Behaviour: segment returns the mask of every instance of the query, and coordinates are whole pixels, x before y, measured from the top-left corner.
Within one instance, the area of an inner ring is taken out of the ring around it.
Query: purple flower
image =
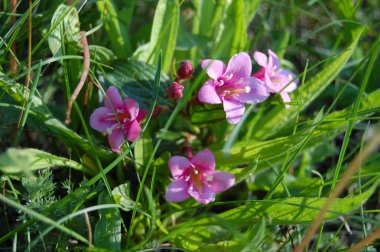
[[[135,100],[128,98],[122,99],[116,87],[112,86],[106,90],[105,107],[97,108],[90,116],[90,126],[99,132],[108,134],[108,140],[112,150],[118,153],[121,153],[121,147],[125,139],[129,141],[134,141],[139,135],[141,131],[140,123],[144,118],[146,114],[146,110],[140,110],[139,105]]]
[[[174,179],[167,189],[165,197],[168,202],[179,202],[185,200],[191,196],[199,202],[203,204],[207,204],[215,200],[215,193],[225,191],[233,185],[235,181],[235,176],[227,172],[215,171],[215,159],[212,152],[207,149],[205,149],[196,154],[190,161],[187,158],[179,156],[172,156],[169,161],[169,166],[172,176]]]
[[[280,68],[279,60],[277,56],[274,52],[269,49],[268,51],[269,55],[269,60],[265,54],[257,51],[254,54],[254,60],[263,68],[252,76],[266,82],[265,83],[268,88],[270,93],[279,93],[284,102],[286,103],[291,101],[290,97],[288,93],[293,92],[297,88],[298,80],[299,79],[295,79],[296,75],[289,70]],[[289,105],[286,105],[286,109],[290,107]]]
[[[233,56],[226,67],[222,61],[206,59],[201,62],[202,67],[213,80],[209,80],[203,85],[198,94],[198,100],[204,103],[215,104],[223,103],[223,107],[226,114],[227,121],[231,124],[235,124],[239,122],[245,111],[245,103],[258,103],[264,101],[269,96],[269,92],[263,82],[250,76],[252,69],[251,60],[248,54],[242,52]]]

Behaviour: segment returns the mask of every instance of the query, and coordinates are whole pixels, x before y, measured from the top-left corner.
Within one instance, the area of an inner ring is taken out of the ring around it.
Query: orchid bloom
[[[97,108],[90,116],[90,126],[99,132],[108,134],[108,140],[112,150],[118,153],[121,153],[121,147],[125,139],[129,141],[134,141],[139,135],[141,131],[140,123],[146,114],[146,110],[140,110],[139,105],[134,99],[126,98],[123,101],[116,87],[112,86],[106,90],[105,107]]]
[[[265,83],[268,88],[270,93],[279,93],[284,103],[292,101],[288,93],[293,92],[297,87],[298,79],[295,79],[296,75],[289,70],[280,68],[280,64],[277,56],[274,52],[269,49],[268,51],[269,55],[269,59],[265,54],[257,51],[254,54],[254,60],[263,68],[252,76],[266,82]],[[286,109],[290,107],[289,105],[286,105]]]
[[[179,202],[185,200],[191,196],[199,202],[203,204],[207,204],[215,200],[215,193],[225,191],[233,185],[235,181],[235,177],[231,173],[220,171],[215,171],[215,159],[213,154],[209,149],[204,149],[196,154],[191,160],[181,156],[172,156],[169,161],[169,166],[173,180],[167,189],[165,197],[168,202]]]
[[[235,124],[239,122],[245,111],[245,103],[258,103],[264,101],[269,96],[269,92],[263,82],[250,76],[252,69],[251,60],[248,54],[242,52],[233,56],[226,67],[222,61],[206,59],[201,62],[201,66],[212,79],[204,83],[198,94],[199,101],[211,104],[219,104],[223,103],[223,107],[226,114],[227,121],[231,124]]]

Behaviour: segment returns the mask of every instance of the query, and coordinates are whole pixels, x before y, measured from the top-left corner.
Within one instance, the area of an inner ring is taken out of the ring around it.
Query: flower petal
[[[123,107],[123,102],[121,97],[117,88],[113,86],[110,86],[106,91],[106,96],[108,96],[104,98],[105,106],[108,108],[114,109],[115,110]],[[111,103],[111,104],[109,103],[110,101]],[[111,105],[112,103],[112,107]]]
[[[218,104],[222,103],[218,94],[217,93],[213,84],[213,81],[207,81],[201,88],[198,93],[198,100],[203,103],[214,104]]]
[[[133,99],[129,98],[125,98],[123,101],[124,106],[125,108],[128,112],[130,116],[130,120],[135,120],[138,115],[139,111],[139,104]]]
[[[186,158],[181,156],[173,156],[169,159],[168,163],[172,176],[174,179],[178,179],[183,175],[184,171],[191,167],[192,165],[190,161]]]
[[[111,134],[108,135],[108,138],[109,144],[111,148],[114,152],[121,153],[121,147],[124,141],[124,137],[121,130],[119,129],[114,129]]]
[[[133,142],[139,135],[141,131],[141,128],[139,123],[135,120],[132,121],[132,122],[126,125],[124,125],[125,129],[124,127],[125,136],[128,141]]]
[[[107,132],[107,129],[111,128],[113,125],[117,123],[116,119],[114,117],[112,110],[108,108],[104,107],[99,107],[101,108],[98,108],[91,114],[90,119],[90,126],[94,129],[100,132],[105,133]]]
[[[224,110],[226,113],[226,118],[229,124],[237,124],[240,120],[244,113],[245,109],[245,105],[239,101],[230,99],[223,99],[223,104]]]
[[[235,177],[233,174],[226,172],[220,171],[216,171],[212,176],[212,181],[208,183],[211,185],[210,190],[213,192],[221,192],[226,190],[232,186],[235,182]]]
[[[264,68],[268,67],[267,66],[268,60],[267,56],[263,53],[258,51],[255,51],[253,56],[255,60],[258,64]]]
[[[265,84],[268,88],[270,93],[276,93],[280,91],[282,89],[272,83],[272,80],[268,73],[266,73],[265,76]]]
[[[137,114],[136,121],[140,123],[143,119],[144,121],[144,118],[148,115],[148,111],[143,109],[139,109],[138,116]]]
[[[265,86],[263,82],[255,78],[245,78],[243,82],[239,84],[239,87],[246,90],[246,92],[244,93],[237,94],[235,97],[237,100],[243,103],[259,103],[267,99],[269,95],[269,91],[267,87]]]
[[[210,190],[207,185],[204,185],[202,188],[202,192],[199,192],[197,187],[192,185],[189,186],[188,192],[192,197],[202,204],[207,204],[211,202],[215,201],[215,193]]]
[[[298,80],[297,78],[296,80],[296,76],[292,71],[285,69],[281,69],[279,73],[280,75],[284,76],[284,80],[285,78],[287,79],[287,83],[284,85],[286,86],[284,90],[285,91],[288,93],[292,92],[297,88]],[[290,83],[288,82],[293,81]]]
[[[201,65],[202,69],[204,69],[208,75],[210,77],[215,80],[216,80],[221,76],[222,76],[225,71],[226,67],[224,63],[223,62],[219,60],[206,59],[201,61]]]
[[[208,149],[204,149],[196,154],[191,160],[191,163],[197,167],[202,169],[204,173],[204,171],[215,170],[215,159],[213,153]]]
[[[176,180],[172,181],[167,190],[165,195],[165,199],[169,202],[179,202],[185,200],[190,197],[190,194],[188,192],[188,182],[184,181],[186,180],[178,179],[180,180]]]
[[[260,70],[252,75],[252,77],[254,77],[262,81],[265,81],[265,74],[266,70],[265,68],[261,68]]]
[[[278,57],[273,51],[269,49],[268,51],[269,55],[268,66],[270,66],[270,68],[279,69],[280,69],[280,64],[278,58]]]
[[[279,93],[281,94],[280,95],[284,103],[292,102],[291,101],[291,99],[288,93],[284,91],[283,91]],[[289,109],[290,107],[290,105],[286,104],[285,105],[286,109]]]
[[[251,59],[247,53],[241,52],[242,53],[235,54],[230,60],[227,66],[227,68],[223,76],[226,78],[226,83],[228,80],[228,83],[232,83],[236,82],[242,78],[250,77],[252,70],[252,66]]]

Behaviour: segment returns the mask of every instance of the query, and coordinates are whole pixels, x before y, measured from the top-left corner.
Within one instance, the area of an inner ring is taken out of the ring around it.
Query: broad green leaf
[[[107,33],[113,50],[119,58],[126,58],[130,55],[131,51],[131,45],[130,40],[128,34],[129,24],[132,16],[133,10],[135,4],[135,0],[131,0],[123,2],[123,8],[119,10],[118,9],[113,0],[107,0],[103,1],[97,1],[97,5],[99,12],[105,15],[105,29]]]
[[[114,59],[116,58],[114,52],[109,49],[105,47],[101,46],[93,45],[89,45],[90,55],[91,55],[91,59],[93,59],[97,62],[101,62],[102,64],[111,65]]]
[[[233,234],[233,238],[229,240],[217,241],[219,242],[209,244],[205,244],[202,248],[202,252],[209,252],[232,251],[239,251],[243,252],[260,251],[258,248],[263,239],[265,235],[265,218],[262,218],[243,234],[239,232],[232,228],[228,231]]]
[[[220,52],[220,47],[224,47],[225,45],[229,46],[218,55],[214,55],[223,58],[228,58],[237,53],[245,50],[247,46],[247,36],[246,25],[244,15],[244,0],[227,0],[223,12],[223,16],[222,21],[217,28],[217,32],[215,36],[215,43],[213,47],[213,52]]]
[[[78,147],[87,152],[88,153],[94,153],[89,142],[73,131],[65,126],[62,122],[55,118],[53,116],[47,107],[42,100],[37,90],[36,89],[35,95],[30,98],[30,115],[37,119],[39,123],[47,128],[52,132],[60,137],[61,140],[69,146],[74,147]],[[23,104],[24,96],[24,87],[10,79],[7,76],[0,72],[0,88],[19,104]],[[98,146],[94,146],[95,151],[99,158],[104,159],[109,159],[113,156],[112,152],[102,148]]]
[[[137,169],[141,168],[141,166],[144,166],[145,167],[148,162],[148,161],[153,150],[153,145],[151,137],[150,138],[149,134],[144,134],[136,144],[134,148],[135,160],[137,164]]]
[[[68,167],[84,172],[90,172],[84,166],[72,160],[65,158],[56,156],[52,154],[36,149],[29,148],[25,149],[8,148],[6,152],[5,152],[0,155],[0,171],[7,175],[26,176],[31,175],[33,171],[52,167]]]
[[[253,19],[257,11],[257,9],[261,1],[262,0],[244,0],[244,22],[246,25],[246,30]]]
[[[205,104],[203,105],[199,105],[191,106],[191,117],[190,119],[192,124],[207,124],[214,123],[220,121],[226,120],[226,115],[221,105]]]
[[[121,205],[123,208],[123,210],[132,210],[135,204],[135,203],[130,197],[130,191],[129,184],[126,183],[118,186],[112,190],[112,193],[115,203]]]
[[[230,234],[226,231],[232,227],[238,227],[242,228],[259,222],[264,218],[270,219],[270,225],[310,224],[326,202],[326,197],[315,198],[299,197],[292,198],[288,198],[272,200],[260,200],[249,202],[243,205],[219,214],[202,218],[198,218],[189,225],[185,223],[176,227],[171,230],[172,240],[176,245],[189,250],[196,250],[203,246],[226,238]],[[351,197],[337,199],[332,205],[325,217],[326,221],[334,219],[340,216],[344,215],[357,208],[370,197],[376,188],[377,182],[372,188],[359,195]]]
[[[316,99],[321,92],[336,78],[351,56],[359,40],[360,36],[363,31],[363,27],[359,29],[355,30],[352,43],[334,60],[329,63],[326,63],[326,67],[316,75],[306,82],[303,86],[299,88],[291,94],[292,101],[302,102],[301,109],[305,109],[312,101]],[[293,124],[298,112],[298,105],[294,105],[287,109],[283,108],[285,107],[280,106],[273,108],[260,120],[260,126],[253,132],[253,138],[258,139],[267,139],[274,135],[289,124]]]
[[[193,20],[192,30],[193,34],[197,34],[206,36],[210,36],[212,32],[214,27],[211,26],[213,25],[212,21],[214,17],[217,6],[213,1],[197,0],[193,1],[193,2],[195,9],[195,13]],[[216,2],[224,2],[220,0]]]
[[[123,97],[129,97],[138,101],[140,107],[147,109],[149,106],[153,96],[155,75],[156,71],[155,67],[135,60],[119,60],[114,62],[114,69],[110,72],[100,78],[100,80],[103,84],[117,86]],[[166,87],[171,84],[169,77],[163,73],[161,75],[161,84],[159,90],[158,104],[168,104],[168,102],[165,98],[167,94]]]
[[[178,0],[160,0],[157,5],[150,37],[150,41],[148,43],[141,46],[134,52],[133,57],[138,60],[152,64],[157,62],[159,52],[162,50],[163,67],[162,65],[163,72],[167,73],[170,69],[172,62],[174,51],[176,46],[179,24],[180,5]]]
[[[334,0],[334,4],[333,5],[340,13],[344,18],[349,19],[354,19],[355,17],[356,9],[354,5],[353,1],[349,0]]]
[[[94,235],[94,242],[95,246],[110,250],[115,250],[119,251],[121,247],[121,217],[118,209],[109,208],[111,209],[103,209],[99,210],[99,219],[95,226]],[[98,199],[98,205],[105,204],[114,204],[113,200],[105,190],[99,194]]]
[[[259,160],[258,171],[269,166],[265,163],[270,161],[271,165],[281,161],[285,158],[287,152],[291,154],[297,150],[305,137],[309,134],[309,130],[313,125],[312,121],[304,124],[296,134],[284,137],[279,137],[271,140],[263,141],[257,141],[251,140],[238,142],[232,147],[229,153],[224,153],[220,146],[215,146],[212,148],[216,150],[214,153],[217,163],[227,167],[229,171],[235,174],[239,173],[240,168],[236,168],[236,167],[249,164],[259,156]],[[338,111],[325,116],[321,125],[314,129],[308,141],[304,147],[306,149],[316,146],[331,139],[340,133],[344,131],[349,121],[350,108]],[[376,90],[365,97],[359,107],[358,114],[364,118],[369,115],[380,110],[380,90]]]
[[[58,56],[62,54],[61,46],[62,41],[76,45],[80,48],[80,25],[78,13],[74,7],[61,4],[56,10],[51,21],[51,25],[52,27],[56,26],[54,30],[53,30],[48,38],[49,47],[53,55]],[[59,25],[56,24],[59,23]]]

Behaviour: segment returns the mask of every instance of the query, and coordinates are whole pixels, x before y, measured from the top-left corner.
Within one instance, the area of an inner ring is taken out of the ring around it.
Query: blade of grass
[[[365,76],[361,85],[358,95],[351,112],[351,117],[356,117],[363,95],[369,80],[377,55],[380,45],[380,37],[379,35],[372,48],[370,60],[366,71]],[[333,191],[335,187],[337,181],[340,174],[340,171],[348,145],[353,128],[355,124],[355,121],[350,121],[346,129],[346,130],[342,146],[336,167],[334,174],[332,188],[331,186],[331,191]]]
[[[32,83],[28,98],[24,100],[27,102],[24,105],[21,111],[25,111],[23,112],[25,113],[21,112],[21,114],[20,127],[18,127],[17,132],[16,139],[14,143],[14,146],[18,146],[20,140],[21,134],[25,125],[31,106],[32,102],[32,99],[36,90],[36,88],[38,84],[41,72],[42,65],[42,61],[40,61],[36,72],[35,74],[35,78]],[[25,89],[28,90],[28,88]]]
[[[55,221],[49,218],[44,215],[32,210],[27,207],[20,204],[12,200],[5,197],[4,195],[0,194],[0,200],[4,202],[10,206],[20,211],[24,212],[34,218],[49,225],[53,226],[63,232],[77,239],[82,242],[88,244],[88,240],[76,232],[67,228],[66,227],[59,224]]]

